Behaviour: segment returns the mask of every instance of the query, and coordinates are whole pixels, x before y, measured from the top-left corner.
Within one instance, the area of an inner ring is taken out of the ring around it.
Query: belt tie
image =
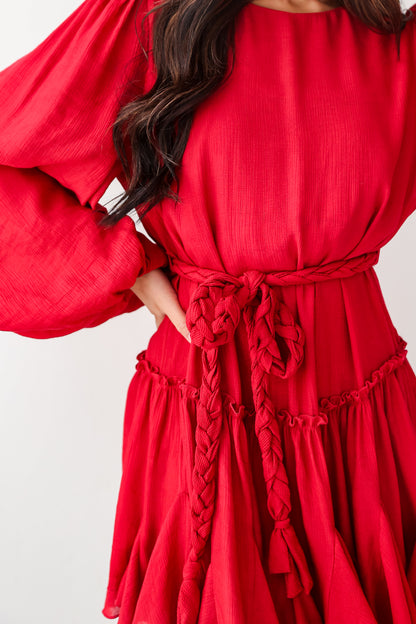
[[[303,591],[309,593],[313,584],[305,556],[289,517],[291,508],[289,483],[285,467],[276,410],[269,393],[269,373],[285,379],[295,373],[304,359],[305,334],[289,309],[270,286],[275,285],[308,284],[312,282],[351,276],[379,262],[379,250],[355,257],[297,270],[265,273],[257,270],[248,270],[238,276],[190,264],[168,254],[170,270],[199,283],[192,294],[186,314],[186,322],[193,344],[201,348],[202,366],[202,380],[196,408],[195,454],[192,476],[191,511],[191,548],[184,566],[182,582],[179,591],[177,613],[178,624],[197,624],[202,589],[208,565],[206,554],[206,546],[210,537],[216,496],[217,453],[223,417],[223,399],[221,391],[221,374],[218,348],[232,340],[237,326],[242,318],[246,327],[250,360],[252,393],[255,411],[255,431],[261,451],[263,472],[267,488],[267,507],[275,523],[268,548],[268,564],[270,573],[285,574],[286,596],[293,598]]]

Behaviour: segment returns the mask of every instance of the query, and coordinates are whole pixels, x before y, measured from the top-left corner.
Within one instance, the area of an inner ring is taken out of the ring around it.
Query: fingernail
[[[191,339],[189,331],[186,337],[186,339],[189,340],[187,341],[191,343]]]

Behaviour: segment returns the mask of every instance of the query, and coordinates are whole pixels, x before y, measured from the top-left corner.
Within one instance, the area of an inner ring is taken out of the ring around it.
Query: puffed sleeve
[[[129,215],[107,230],[97,223],[107,209],[97,202],[113,179],[124,177],[112,142],[111,125],[125,99],[146,89],[146,68],[138,37],[141,32],[141,18],[148,9],[148,0],[86,0],[36,48],[0,72],[0,329],[33,338],[48,338],[66,335],[83,328],[96,326],[117,315],[138,309],[144,304],[130,289],[139,275],[167,265],[167,257],[163,248],[137,230]]]

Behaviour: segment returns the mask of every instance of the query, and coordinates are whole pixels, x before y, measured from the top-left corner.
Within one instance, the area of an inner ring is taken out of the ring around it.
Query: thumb
[[[190,335],[186,323],[186,314],[176,299],[172,299],[170,303],[166,312],[170,320],[180,334],[182,334],[186,340],[191,343]]]

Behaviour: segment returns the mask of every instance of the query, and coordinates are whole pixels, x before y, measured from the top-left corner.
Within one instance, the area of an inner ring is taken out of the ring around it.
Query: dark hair
[[[142,36],[144,31],[143,21],[155,13],[153,26],[145,43],[152,42],[152,52],[156,78],[152,88],[147,92],[133,95],[132,99],[122,106],[113,125],[113,141],[129,187],[99,224],[110,227],[133,210],[139,219],[164,198],[168,197],[180,202],[179,183],[176,172],[180,165],[191,127],[194,109],[224,81],[228,78],[226,74],[229,46],[232,51],[232,69],[234,65],[235,53],[234,37],[236,16],[249,1],[239,2],[232,0],[165,0],[154,4],[141,20]],[[415,17],[408,8],[404,14],[398,0],[344,0],[344,2],[324,2],[331,7],[342,6],[357,17],[371,29],[382,34],[395,34],[398,58],[400,57],[400,35],[407,21]],[[148,52],[139,38],[144,57],[148,61]],[[125,140],[131,156],[127,157]],[[172,187],[172,182],[176,182],[176,192]]]

